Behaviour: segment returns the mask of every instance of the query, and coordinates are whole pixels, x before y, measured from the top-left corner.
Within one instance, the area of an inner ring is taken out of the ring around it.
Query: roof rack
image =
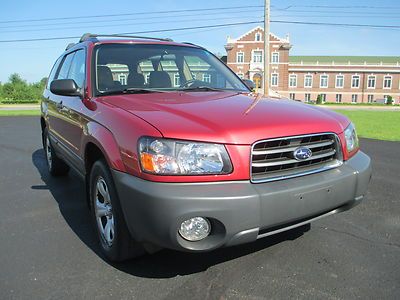
[[[127,38],[146,39],[150,40],[167,41],[173,41],[172,39],[168,38],[159,38],[140,36],[131,35],[117,34],[98,34],[87,33],[83,34],[79,41],[79,42],[83,42],[88,40],[91,39],[97,39],[97,37],[118,37]]]
[[[69,43],[66,48],[65,50],[68,50],[77,44],[74,43]]]
[[[185,44],[194,46],[204,49],[202,46],[189,42],[181,42],[181,44]]]

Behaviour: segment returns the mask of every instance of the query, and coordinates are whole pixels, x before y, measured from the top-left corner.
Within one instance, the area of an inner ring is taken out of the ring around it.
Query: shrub
[[[387,105],[392,105],[393,104],[393,100],[392,96],[388,96],[386,102]]]
[[[316,100],[316,104],[322,104],[323,100],[322,102],[322,95],[318,95]]]

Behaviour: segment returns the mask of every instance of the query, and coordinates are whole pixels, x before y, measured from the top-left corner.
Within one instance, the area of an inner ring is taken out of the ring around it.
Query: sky
[[[75,36],[79,36],[86,32],[110,34],[115,33],[166,29],[242,22],[263,21],[263,7],[263,0],[239,0],[199,1],[177,0],[150,1],[122,0],[117,1],[83,0],[56,1],[52,0],[6,0],[2,5],[0,12],[0,82],[6,82],[11,73],[18,73],[29,82],[35,82],[48,75],[54,62],[63,51],[68,43],[77,41],[77,39],[27,42],[1,42],[7,40]],[[271,32],[282,37],[289,33],[292,46],[289,55],[325,55],[400,56],[400,28],[384,29],[286,24],[271,22]],[[338,0],[334,1],[318,0],[299,1],[295,0],[271,0],[271,21],[322,22],[400,26],[400,2],[396,0]],[[228,35],[236,38],[259,24],[248,24],[235,26],[147,34],[156,37],[169,37],[177,41],[187,41],[201,45],[215,53],[226,54],[224,47]],[[106,14],[131,14],[123,16],[98,17],[40,21],[31,21],[40,19],[97,16]],[[191,10],[184,12],[159,14],[153,12],[169,11],[173,10]],[[205,11],[195,11],[204,8],[212,9]],[[224,7],[226,10],[211,10]],[[231,7],[243,7],[234,9]]]

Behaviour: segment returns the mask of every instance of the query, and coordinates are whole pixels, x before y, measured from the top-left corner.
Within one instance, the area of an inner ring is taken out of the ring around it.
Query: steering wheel
[[[190,79],[188,80],[184,83],[180,85],[180,88],[184,88],[192,86],[197,80],[195,79]]]

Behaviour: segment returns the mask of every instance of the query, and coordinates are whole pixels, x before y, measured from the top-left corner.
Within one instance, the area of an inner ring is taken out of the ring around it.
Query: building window
[[[320,95],[322,102],[325,102],[326,100],[326,94],[320,94]]]
[[[388,76],[384,76],[383,87],[385,89],[391,89],[392,85],[392,76],[386,75]]]
[[[119,74],[118,76],[118,80],[121,84],[122,85],[126,85],[127,83],[127,78],[126,74]]]
[[[336,103],[341,103],[342,101],[342,94],[336,94]]]
[[[374,99],[374,95],[368,95],[368,103],[372,103]]]
[[[356,94],[352,94],[352,98],[351,102],[353,103],[357,103],[358,97],[358,95]]]
[[[304,81],[304,87],[306,88],[310,88],[312,87],[313,75],[309,74],[307,74],[306,76],[305,74]]]
[[[149,83],[150,73],[147,73],[145,76],[145,81],[147,85]]]
[[[320,78],[320,88],[327,88],[328,86],[328,75],[321,75]]]
[[[210,83],[211,81],[211,75],[206,73],[204,74],[203,75],[203,81],[206,82]]]
[[[257,32],[255,35],[255,41],[261,41],[261,33]]]
[[[289,96],[291,100],[295,100],[295,93],[290,93]]]
[[[297,75],[295,74],[290,74],[289,77],[289,87],[297,87]]]
[[[371,88],[374,89],[376,85],[376,76],[372,75],[369,75],[368,78],[367,84],[367,88]]]
[[[271,86],[275,86],[274,87],[278,86],[279,80],[278,74],[277,73],[273,73],[272,75],[271,73]]]
[[[242,73],[238,73],[237,76],[242,79],[244,78],[244,74]]]
[[[272,56],[271,62],[274,63],[279,63],[279,52],[274,52],[273,51]]]
[[[336,75],[336,83],[335,87],[338,88],[343,88],[344,86],[344,75]]]
[[[175,87],[180,86],[180,78],[179,73],[175,73],[174,76],[174,85]]]
[[[256,63],[261,63],[263,61],[262,58],[262,54],[263,52],[258,50],[256,51],[254,51],[253,54],[253,62]]]
[[[351,87],[354,88],[359,88],[360,84],[360,76],[358,75],[353,75],[352,78],[352,83]]]
[[[311,94],[310,93],[306,93],[305,96],[305,102],[310,102],[311,100]]]
[[[237,63],[244,63],[244,52],[237,52],[237,56],[236,59]]]

